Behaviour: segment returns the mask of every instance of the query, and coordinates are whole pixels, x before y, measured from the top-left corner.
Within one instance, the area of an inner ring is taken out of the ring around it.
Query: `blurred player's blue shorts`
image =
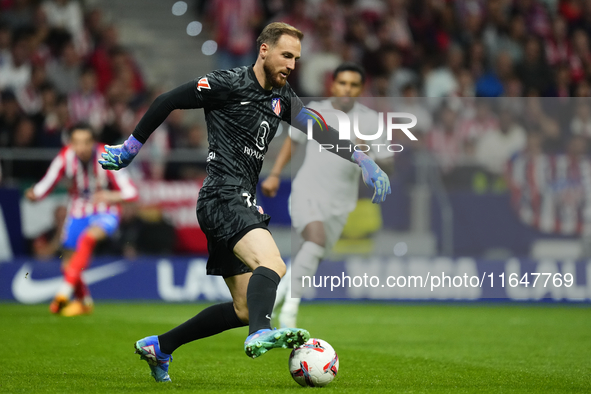
[[[75,249],[77,244],[78,239],[85,229],[91,226],[97,226],[101,228],[106,232],[108,236],[112,236],[116,230],[119,224],[119,216],[111,213],[102,213],[80,218],[68,217],[64,227],[63,240],[63,247],[67,249]]]

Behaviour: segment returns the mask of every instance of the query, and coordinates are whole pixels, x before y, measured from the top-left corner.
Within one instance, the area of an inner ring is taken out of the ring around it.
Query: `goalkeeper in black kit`
[[[266,26],[257,40],[259,52],[256,64],[227,70],[218,70],[180,86],[158,97],[140,121],[131,136],[122,145],[105,147],[100,164],[107,170],[118,170],[130,164],[150,135],[174,109],[204,108],[208,132],[209,151],[206,177],[197,202],[197,218],[208,242],[207,274],[223,276],[234,301],[208,307],[192,318],[164,334],[150,336],[135,342],[135,351],[149,364],[153,377],[159,382],[170,382],[168,371],[173,352],[181,345],[237,327],[249,325],[249,334],[244,343],[244,350],[249,357],[255,358],[274,348],[292,348],[304,343],[311,337],[306,330],[299,328],[271,329],[271,317],[278,283],[287,270],[277,247],[267,227],[270,219],[256,203],[256,186],[264,157],[281,121],[286,121],[300,130],[306,130],[309,118],[313,120],[313,137],[319,142],[333,147],[333,152],[344,159],[356,162],[361,168],[364,182],[374,189],[374,203],[382,202],[390,192],[389,181],[386,174],[365,154],[356,151],[350,141],[339,140],[337,131],[314,119],[317,115],[305,108],[286,80],[300,57],[302,33],[288,24],[275,22]]]

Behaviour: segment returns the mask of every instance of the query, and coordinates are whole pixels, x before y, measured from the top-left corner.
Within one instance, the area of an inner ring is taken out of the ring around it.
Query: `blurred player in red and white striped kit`
[[[32,201],[37,201],[46,197],[61,179],[65,177],[71,181],[69,193],[68,215],[62,236],[62,269],[64,280],[50,306],[50,313],[72,316],[91,313],[93,309],[93,302],[88,288],[80,275],[88,267],[95,245],[100,241],[112,235],[118,227],[122,202],[135,200],[138,195],[137,189],[131,181],[126,172],[104,171],[97,162],[100,153],[104,151],[104,144],[96,143],[91,126],[84,124],[78,124],[70,129],[69,143],[60,152],[52,162],[42,180],[26,191],[25,196]]]

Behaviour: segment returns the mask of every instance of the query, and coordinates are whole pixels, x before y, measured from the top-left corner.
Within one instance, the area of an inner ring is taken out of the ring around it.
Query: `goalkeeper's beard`
[[[264,64],[263,67],[267,81],[271,84],[271,86],[275,88],[280,88],[286,85],[286,79],[284,79],[280,78],[280,74],[281,73],[277,72],[275,74],[270,65]]]

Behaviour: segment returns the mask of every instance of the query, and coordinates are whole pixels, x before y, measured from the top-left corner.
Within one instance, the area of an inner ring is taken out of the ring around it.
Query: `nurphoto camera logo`
[[[307,140],[313,140],[313,126],[315,121],[322,131],[328,131],[328,126],[325,119],[325,115],[335,115],[338,121],[339,140],[344,140],[353,141],[351,131],[352,129],[356,139],[365,142],[352,145],[353,146],[336,147],[337,151],[344,149],[351,151],[366,152],[371,150],[379,152],[385,150],[395,153],[403,151],[403,145],[390,143],[393,139],[394,131],[398,130],[403,132],[411,141],[417,141],[417,137],[409,130],[417,124],[417,120],[416,116],[410,113],[402,112],[378,112],[377,116],[368,116],[368,113],[360,113],[356,112],[347,114],[342,111],[335,109],[329,109],[317,110],[306,108],[311,112],[314,120],[308,118],[307,125]],[[319,144],[319,151],[335,149],[334,144]],[[364,134],[360,129],[360,124],[365,132],[377,129],[373,134]],[[398,123],[403,119],[407,119],[411,122],[402,123]],[[384,143],[383,133],[386,133],[386,143]]]

